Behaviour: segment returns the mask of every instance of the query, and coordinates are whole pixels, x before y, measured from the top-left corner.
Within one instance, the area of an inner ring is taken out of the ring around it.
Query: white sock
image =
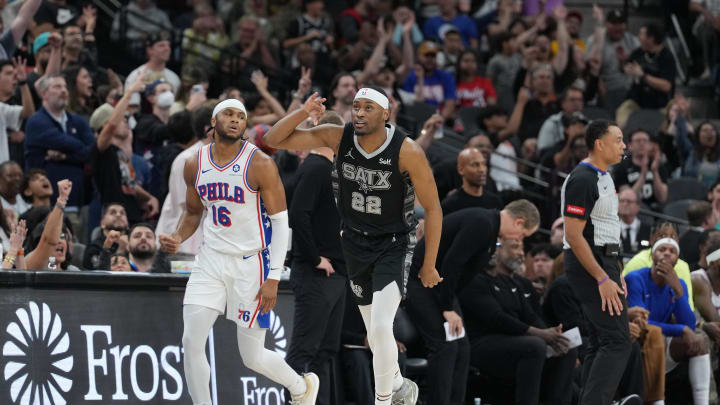
[[[400,371],[399,366],[396,366],[395,377],[394,375],[393,386],[393,392],[396,392],[400,390],[404,382],[404,379]]]
[[[697,405],[707,405],[709,402],[710,372],[710,357],[708,353],[700,356],[691,357],[689,360],[689,378],[692,389],[694,404]]]
[[[375,405],[387,405],[391,404],[392,394],[380,394],[376,393]]]
[[[302,396],[307,390],[307,386],[304,378],[295,372],[278,353],[269,350],[264,347],[266,329],[251,329],[238,327],[237,333],[240,352],[244,365],[248,368],[256,372],[265,376],[271,380],[288,388],[289,391],[293,397]]]
[[[398,363],[398,349],[393,333],[393,324],[395,315],[401,300],[401,295],[397,283],[392,282],[379,291],[374,293],[371,308],[371,321],[368,336],[373,352],[373,368],[375,376],[375,386],[376,398],[385,398],[388,394],[392,395]],[[380,404],[388,402],[380,402]]]
[[[216,310],[198,305],[183,305],[183,314],[184,328],[182,341],[184,352],[184,371],[189,393],[195,404],[202,405],[211,405],[211,395],[209,385],[211,372],[205,351],[206,343],[211,329],[216,319],[220,313]]]
[[[659,401],[655,401],[654,400],[653,405],[665,405],[665,404],[664,400],[657,400]]]

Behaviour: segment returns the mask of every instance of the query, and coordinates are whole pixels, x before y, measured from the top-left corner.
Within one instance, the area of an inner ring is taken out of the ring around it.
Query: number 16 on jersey
[[[219,226],[230,227],[232,224],[230,216],[231,212],[227,207],[214,205],[213,204],[212,209],[213,225]]]

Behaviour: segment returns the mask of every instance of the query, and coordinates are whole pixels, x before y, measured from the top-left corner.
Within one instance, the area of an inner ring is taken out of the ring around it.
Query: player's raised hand
[[[158,234],[158,240],[160,244],[160,248],[167,253],[174,254],[178,252],[181,242],[180,236],[176,234],[169,235],[167,234]]]
[[[419,277],[424,287],[431,288],[435,286],[439,283],[443,281],[443,279],[435,268],[434,266],[426,266],[424,265],[421,269],[419,273]]]
[[[261,286],[256,297],[256,301],[258,298],[260,301],[260,308],[262,315],[267,313],[274,308],[277,298],[278,281],[273,279],[267,279]]]
[[[304,109],[310,116],[313,119],[314,125],[318,125],[318,120],[324,115],[326,107],[322,104],[326,101],[326,98],[320,97],[318,93],[314,92],[306,101],[303,107]]]

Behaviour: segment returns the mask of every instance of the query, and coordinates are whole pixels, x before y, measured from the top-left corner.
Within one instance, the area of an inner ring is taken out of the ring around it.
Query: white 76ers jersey
[[[203,227],[204,243],[214,250],[231,255],[239,255],[255,253],[266,248],[270,242],[271,232],[270,220],[257,190],[252,190],[247,181],[247,175],[252,157],[258,151],[257,147],[245,140],[239,155],[222,167],[213,162],[211,153],[215,143],[201,147],[198,153],[198,169],[195,182],[195,187],[207,212]]]

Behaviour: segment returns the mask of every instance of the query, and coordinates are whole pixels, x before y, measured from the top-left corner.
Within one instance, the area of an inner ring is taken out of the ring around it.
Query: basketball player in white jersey
[[[712,339],[720,339],[720,238],[715,234],[711,234],[706,242],[705,253],[701,252],[701,264],[704,253],[705,255],[705,269],[701,268],[691,273],[693,290],[693,297],[696,309],[705,321],[699,323]]]
[[[201,148],[196,156],[185,163],[184,174],[187,187],[185,211],[176,232],[171,235],[158,235],[162,248],[169,253],[176,253],[180,244],[192,235],[200,224],[203,214],[207,210],[203,226],[204,242],[198,255],[186,289],[183,310],[184,330],[183,334],[184,366],[189,392],[195,405],[210,405],[210,370],[205,354],[206,340],[217,317],[224,312],[227,318],[237,323],[238,345],[245,366],[286,387],[291,394],[293,405],[315,405],[319,384],[318,378],[313,372],[300,376],[276,353],[264,348],[266,330],[269,326],[269,311],[275,306],[278,284],[284,264],[289,232],[285,194],[277,169],[272,159],[242,137],[247,127],[247,111],[239,100],[231,99],[219,103],[212,112],[211,125],[214,129],[214,142]]]

